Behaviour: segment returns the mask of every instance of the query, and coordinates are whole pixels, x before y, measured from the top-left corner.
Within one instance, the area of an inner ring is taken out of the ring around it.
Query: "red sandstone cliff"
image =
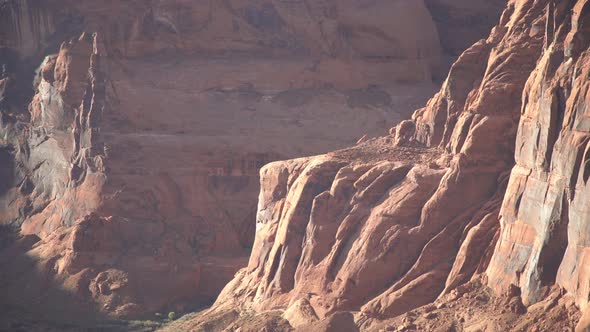
[[[169,327],[258,330],[264,327],[276,330],[384,329],[463,330],[551,330],[572,328],[579,319],[578,308],[586,312],[589,291],[586,257],[588,126],[586,114],[590,17],[587,1],[541,1],[511,0],[500,21],[487,39],[475,43],[457,59],[439,93],[408,120],[400,123],[388,137],[372,139],[351,148],[319,156],[272,163],[262,168],[255,240],[249,262],[226,287],[211,310]],[[39,270],[46,284],[57,283],[83,305],[99,305],[99,311],[120,316],[136,315],[200,298],[219,274],[231,274],[240,263],[222,256],[240,253],[249,240],[240,238],[241,226],[230,217],[211,217],[221,204],[207,209],[212,197],[201,197],[198,188],[216,187],[227,200],[240,184],[216,175],[246,174],[250,164],[283,157],[255,151],[228,167],[225,155],[204,162],[205,175],[191,182],[181,166],[192,162],[199,150],[171,133],[180,122],[188,122],[189,109],[177,105],[179,122],[148,107],[157,102],[148,95],[128,99],[146,102],[134,107],[124,96],[133,96],[151,68],[157,77],[170,77],[181,72],[157,69],[147,60],[131,61],[127,57],[173,49],[213,53],[226,49],[283,54],[283,47],[272,42],[290,38],[264,6],[259,10],[236,8],[236,12],[262,33],[246,31],[242,39],[226,39],[228,24],[210,34],[182,27],[182,10],[152,8],[104,36],[83,34],[79,39],[63,43],[56,54],[45,59],[36,80],[36,91],[27,113],[14,108],[11,100],[1,100],[9,110],[3,112],[2,171],[2,222],[21,225],[24,233],[34,235],[20,241],[30,262],[14,262],[15,247],[2,253],[2,281]],[[357,12],[344,20],[346,41],[315,39],[318,29],[305,32],[285,49],[335,55],[317,68],[336,68],[328,81],[350,89],[388,78],[363,61],[398,57],[373,29],[356,29]],[[315,87],[325,83],[323,70],[302,74],[296,83],[274,79],[272,70],[252,87],[226,77],[214,82],[211,98],[237,92],[236,104],[254,95],[262,86]],[[420,81],[437,68],[441,53],[430,28],[423,45],[402,47],[418,54],[434,52],[424,63],[418,57],[404,58],[403,65],[414,64],[395,77]],[[36,36],[28,47],[17,37],[11,46],[31,55],[41,50],[43,36],[51,34],[53,22],[23,33]],[[42,283],[26,291],[12,287],[5,295],[25,302],[46,291]],[[363,82],[338,76],[344,68],[359,68],[359,77],[372,77]],[[50,23],[64,13],[44,15],[46,9],[34,7],[36,20]],[[101,8],[89,7],[90,26],[102,24]],[[361,54],[362,64],[340,60],[339,55]],[[178,91],[184,84],[154,85],[160,90]],[[291,99],[281,94],[283,105],[298,104],[301,93]],[[408,6],[425,16],[427,3]],[[2,77],[0,90],[7,91],[12,77]],[[181,32],[207,38],[169,38]],[[215,10],[222,21],[229,17],[225,7]],[[588,329],[587,317],[582,317],[578,330]],[[238,204],[231,216],[247,210]],[[115,11],[129,16],[130,6]],[[112,61],[111,52],[126,60]],[[22,284],[11,281],[5,289]],[[203,215],[219,223],[198,219]],[[194,16],[208,11],[194,9]]]
[[[347,330],[502,331],[557,331],[590,329],[588,314],[581,318],[578,309],[587,312],[589,289],[586,257],[588,213],[587,181],[590,176],[587,114],[588,48],[590,44],[590,1],[512,0],[488,38],[472,45],[454,64],[439,93],[411,117],[392,130],[391,137],[375,139],[354,147],[315,157],[272,163],[262,169],[255,243],[248,267],[240,271],[222,292],[212,309],[171,326],[206,330],[226,326],[230,329],[255,330],[264,327],[278,330],[325,331]],[[230,317],[239,323],[222,324]]]
[[[586,310],[590,291],[587,273],[588,265],[586,256],[589,218],[588,209],[588,179],[590,175],[589,157],[588,96],[590,29],[590,4],[585,0],[570,3],[550,2],[546,10],[546,22],[544,47],[535,70],[529,77],[523,93],[523,100],[515,153],[516,165],[512,170],[507,193],[504,199],[500,215],[502,230],[488,272],[490,286],[499,291],[505,291],[515,286],[520,289],[523,302],[528,305],[536,303],[546,295],[548,286],[556,284],[572,295],[582,310]]]
[[[62,301],[83,313],[95,312],[118,317],[136,317],[162,310],[184,311],[212,300],[237,269],[244,266],[252,243],[259,168],[268,161],[321,153],[349,145],[365,134],[371,137],[386,133],[387,126],[403,118],[432,94],[437,78],[446,75],[446,62],[460,48],[485,34],[503,1],[450,2],[446,1],[122,1],[117,2],[9,0],[0,2],[0,55],[3,66],[0,75],[0,224],[18,228],[25,239],[0,254],[3,301],[60,319],[73,319]],[[268,165],[268,176],[280,171],[279,191],[270,198],[263,196],[272,184],[264,185],[262,206],[288,200],[297,205],[292,213],[301,214],[330,181],[311,186],[303,176],[298,182],[306,201],[296,204],[299,194],[287,199],[285,175],[294,181],[296,170]],[[411,174],[407,159],[400,165],[387,162],[371,171],[359,185],[360,191],[382,173],[375,193],[360,197],[360,219],[375,202],[371,196]],[[336,172],[354,159],[352,155],[310,164],[310,179]],[[264,291],[269,299],[294,285],[294,266],[279,270],[278,290]],[[411,187],[424,180],[433,190],[444,171],[425,168]],[[349,183],[377,165],[367,164],[344,176]],[[344,211],[358,202],[347,196],[341,199]],[[254,244],[255,256],[269,247],[258,240]],[[294,260],[299,249],[291,244],[286,260]],[[477,21],[469,31],[459,28],[464,21]],[[397,273],[384,272],[378,278],[381,282]],[[431,193],[416,189],[424,202]],[[348,307],[360,304],[353,294]],[[351,286],[343,283],[332,288],[346,290]],[[282,255],[282,248],[273,248],[273,255]],[[428,160],[438,151],[424,152]],[[414,205],[406,213],[417,213]]]

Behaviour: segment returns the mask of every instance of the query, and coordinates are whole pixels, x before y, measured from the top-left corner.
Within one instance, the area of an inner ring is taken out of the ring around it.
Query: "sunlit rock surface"
[[[121,317],[144,317],[158,311],[186,311],[211,302],[239,268],[246,266],[251,247],[258,256],[262,243],[253,239],[256,231],[256,201],[260,189],[259,170],[271,161],[324,153],[387,133],[390,127],[427,102],[459,49],[482,37],[498,17],[503,1],[448,4],[442,1],[130,1],[113,2],[9,0],[0,3],[0,223],[17,229],[26,238],[2,254],[2,289],[7,303],[62,320],[72,316],[59,303],[68,301],[71,310]],[[358,198],[342,197],[342,209],[363,203],[362,214],[398,180],[411,188],[425,182],[433,191],[446,168],[412,170],[408,161],[385,162],[363,166],[351,174],[343,174],[347,182],[360,180]],[[331,186],[332,177],[353,160],[310,161],[314,173],[299,180],[304,200],[293,213],[305,213],[315,196]],[[296,285],[291,275],[297,267],[289,266],[274,283],[268,275],[261,295],[269,298]],[[327,242],[321,253],[309,252],[308,269],[333,246]],[[402,271],[377,273],[371,289]],[[457,33],[460,22],[478,20],[475,28]],[[418,205],[400,202],[408,214],[418,214]],[[415,192],[423,203],[432,195],[426,187]],[[286,199],[287,191],[274,198],[261,201],[261,206]],[[291,266],[299,249],[292,242],[288,259]],[[342,280],[332,288],[346,290],[351,286]],[[322,186],[306,184],[320,175]],[[304,231],[307,217],[299,216],[299,227]],[[349,306],[361,305],[352,293]],[[375,187],[369,187],[374,175],[380,179]],[[331,309],[317,310],[321,319]],[[281,255],[282,248],[272,248],[273,255]],[[29,292],[20,292],[25,285],[34,285]]]

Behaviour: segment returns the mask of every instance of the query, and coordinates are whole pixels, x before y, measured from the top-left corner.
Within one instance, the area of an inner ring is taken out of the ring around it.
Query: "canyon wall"
[[[488,38],[474,42],[452,65],[439,92],[407,120],[399,122],[431,92],[437,78],[446,75],[445,62],[487,32],[500,2],[470,1],[330,1],[124,2],[108,7],[90,2],[38,1],[2,2],[2,46],[0,172],[1,224],[17,226],[24,237],[0,255],[4,295],[18,305],[46,311],[57,300],[31,276],[59,286],[81,308],[119,317],[137,317],[163,309],[183,311],[212,300],[236,272],[211,309],[172,325],[170,329],[259,329],[263,326],[281,330],[377,329],[389,321],[416,328],[482,328],[482,317],[508,319],[495,330],[572,328],[581,317],[579,332],[589,328],[586,224],[590,150],[586,107],[590,34],[590,6],[587,1],[511,0]],[[369,134],[352,147],[320,155],[283,161],[274,160],[321,153],[351,144],[365,134]],[[447,316],[453,306],[451,318],[421,318],[408,325],[410,313]],[[399,123],[387,136],[379,137],[390,123]],[[33,76],[31,65],[43,61]],[[38,285],[23,292],[24,284]],[[23,88],[34,82],[34,92]]]
[[[84,309],[118,317],[137,317],[163,310],[183,311],[211,302],[239,268],[246,265],[251,246],[259,254],[261,242],[254,242],[256,211],[260,168],[271,161],[326,152],[386,133],[389,126],[406,117],[433,93],[438,78],[446,76],[448,61],[462,45],[468,45],[487,31],[499,12],[502,1],[450,4],[416,1],[127,1],[123,2],[10,0],[0,2],[0,114],[0,224],[17,228],[24,237],[18,246],[24,253],[8,250],[1,255],[4,301],[28,310],[70,316],[48,290],[50,283],[73,297],[72,309]],[[380,173],[402,175],[408,166],[391,165],[378,166],[367,179]],[[455,36],[457,23],[478,18],[478,28]],[[442,171],[425,170],[429,182],[441,178]],[[321,162],[316,171],[331,173],[344,166],[337,162],[327,171]],[[362,175],[364,165],[345,181]],[[452,40],[454,45],[447,47],[440,40]],[[261,206],[274,203],[274,199],[264,199]],[[301,187],[310,187],[302,177]],[[37,285],[24,292],[25,285]]]
[[[384,318],[392,317],[433,301],[440,295],[484,271],[493,249],[499,226],[497,218],[512,165],[522,90],[542,50],[545,22],[544,3],[530,1],[510,2],[501,20],[488,39],[480,41],[464,52],[453,66],[440,92],[413,116],[413,120],[403,122],[392,131],[392,137],[375,139],[348,149],[317,157],[272,163],[261,170],[261,190],[258,209],[256,238],[248,268],[241,271],[216,302],[221,305],[245,303],[259,310],[284,307],[306,300],[320,318],[341,310],[361,311],[369,317]]]
[[[289,327],[276,330],[330,331],[329,324],[344,324],[346,330],[390,328],[379,323],[390,320],[399,324],[392,330],[423,329],[431,331],[482,330],[520,330],[551,331],[574,328],[579,316],[576,307],[583,311],[588,307],[587,228],[588,211],[587,184],[590,174],[586,102],[588,89],[588,51],[590,40],[590,1],[568,1],[511,0],[488,38],[475,43],[456,60],[440,91],[421,109],[392,129],[391,135],[321,156],[271,163],[262,169],[255,244],[249,262],[224,289],[211,310],[174,326],[197,329],[240,312],[240,324],[248,323],[248,319],[268,324],[287,321]],[[576,331],[589,330],[589,314],[583,316]],[[495,303],[478,314],[474,314],[486,302]],[[355,318],[346,318],[345,312],[352,312]],[[416,312],[427,318],[416,318]]]
[[[547,287],[556,283],[574,296],[581,309],[587,308],[589,291],[586,256],[589,217],[588,213],[587,182],[590,175],[589,159],[588,94],[590,27],[590,4],[586,1],[572,2],[552,2],[548,4],[544,48],[535,70],[530,76],[524,89],[521,116],[515,150],[516,165],[512,170],[507,193],[503,201],[500,217],[502,232],[488,271],[491,286],[499,291],[506,291],[515,286],[521,290],[524,304],[534,304],[546,295]]]

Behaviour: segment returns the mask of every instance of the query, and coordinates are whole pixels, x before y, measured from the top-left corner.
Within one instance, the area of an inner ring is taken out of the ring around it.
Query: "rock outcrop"
[[[484,330],[577,328],[578,332],[589,330],[587,240],[590,121],[587,114],[590,32],[590,3],[586,0],[565,1],[511,0],[487,39],[478,40],[457,59],[438,93],[421,109],[391,130],[389,136],[375,138],[386,124],[404,117],[375,115],[384,110],[419,102],[391,96],[402,85],[411,93],[428,91],[431,79],[444,73],[445,58],[472,42],[500,3],[476,1],[321,1],[135,2],[120,3],[109,9],[83,0],[57,8],[37,1],[3,2],[4,62],[13,66],[1,72],[0,222],[17,226],[26,237],[0,255],[6,298],[24,306],[39,288],[22,294],[17,291],[36,272],[97,312],[120,317],[138,316],[166,308],[184,309],[210,300],[239,267],[246,264],[245,255],[252,246],[249,262],[226,286],[212,308],[169,328],[307,331],[433,328]],[[56,39],[79,30],[99,31],[62,43],[56,53],[45,58],[35,77],[35,94],[20,93],[24,69],[13,64],[47,55]],[[356,146],[317,156],[262,164],[275,160],[338,148],[367,133]],[[260,191],[255,225],[251,220],[260,168]],[[273,122],[265,118],[296,112],[303,114]],[[334,124],[358,120],[362,108],[366,125]],[[30,265],[11,258],[21,248]],[[328,124],[334,127],[330,137],[320,135]],[[477,20],[473,29],[463,29],[461,23]],[[46,295],[37,309],[46,310]],[[297,136],[309,131],[310,141]],[[253,243],[248,231],[257,232]]]
[[[315,157],[272,163],[262,169],[256,238],[249,264],[223,290],[215,305],[197,319],[172,326],[199,329],[204,318],[212,319],[231,309],[258,313],[273,310],[284,311],[283,318],[296,328],[307,321],[310,330],[325,331],[317,322],[341,312],[355,312],[355,325],[371,331],[389,327],[383,321],[393,322],[398,331],[420,328],[441,331],[467,330],[544,330],[573,329],[588,304],[589,289],[586,257],[588,156],[587,104],[588,52],[590,41],[590,3],[586,1],[554,1],[512,0],[488,38],[477,42],[458,57],[440,91],[408,120],[391,129],[391,136],[370,140],[351,148]],[[587,331],[588,313],[580,321],[576,330]]]
[[[435,1],[221,1],[126,1],[122,2],[9,0],[0,4],[0,224],[16,228],[27,239],[1,256],[3,301],[36,311],[64,313],[44,286],[22,294],[16,291],[30,284],[53,285],[74,297],[72,307],[118,317],[136,317],[164,310],[180,312],[211,302],[239,268],[245,266],[252,245],[257,255],[269,248],[254,239],[255,219],[260,167],[275,160],[322,153],[352,144],[361,136],[373,137],[386,133],[389,125],[406,117],[432,94],[438,77],[446,76],[446,61],[463,42],[466,46],[482,35],[462,32],[451,47],[441,43],[463,19],[481,18],[479,27],[492,24],[491,17],[499,13],[498,5],[453,4],[452,20],[447,22],[446,6]],[[427,186],[415,193],[425,203],[445,169],[414,169],[404,160],[355,166],[343,156],[268,166],[265,172],[293,173],[309,166],[309,176],[298,179],[302,194],[289,193],[286,187],[261,201],[262,206],[303,199],[291,212],[305,230],[305,213],[317,194],[332,186],[330,179],[342,170],[343,183],[364,179],[358,185],[359,194],[340,198],[343,210],[357,206],[359,221],[387,187],[402,181],[408,188]],[[278,281],[264,285],[268,299],[296,284],[290,275],[296,271],[291,260]],[[285,259],[294,260],[299,249],[291,243]],[[333,249],[328,245],[320,254],[309,252],[311,262]],[[371,289],[392,275],[383,271]],[[433,158],[432,144],[418,154]],[[284,175],[277,175],[276,186],[286,186]],[[416,214],[418,207],[412,205],[403,213]],[[352,296],[347,308],[361,303]],[[282,248],[273,248],[272,255],[282,255]],[[348,289],[349,285],[341,282],[333,288]],[[316,313],[323,319],[328,309]],[[468,8],[463,17],[458,8]],[[415,142],[412,132],[406,139]]]
[[[393,146],[392,138],[377,139],[346,150],[317,157],[269,164],[263,168],[257,220],[257,235],[249,265],[226,289],[217,302],[222,304],[234,296],[260,310],[288,305],[307,297],[315,312],[322,317],[341,310],[361,310],[369,317],[392,317],[428,303],[486,268],[499,225],[497,219],[513,159],[513,147],[520,110],[520,94],[542,48],[543,42],[544,8],[541,3],[525,2],[512,3],[488,39],[478,42],[464,53],[453,66],[440,92],[422,109],[413,114],[413,126],[403,122],[395,131],[397,147]]]
[[[550,286],[557,284],[573,295],[581,309],[587,309],[590,288],[587,275],[587,228],[590,223],[588,211],[588,179],[590,175],[589,158],[588,93],[590,30],[590,3],[583,1],[565,2],[548,2],[546,10],[546,24],[544,28],[544,47],[535,70],[529,78],[523,93],[522,113],[517,135],[515,156],[516,164],[512,171],[500,214],[502,231],[488,271],[491,287],[504,293],[514,286],[520,290],[524,305],[534,304],[544,298]]]
[[[457,4],[442,0],[418,1],[378,1],[370,3],[352,0],[290,1],[263,0],[218,2],[210,1],[132,1],[103,4],[86,1],[52,0],[47,1],[27,0],[3,2],[1,38],[3,43],[29,56],[50,49],[52,39],[61,38],[79,29],[101,32],[109,53],[125,57],[167,52],[191,54],[209,54],[235,52],[264,55],[312,55],[385,62],[410,76],[427,74],[440,65],[443,46],[456,55],[459,48],[465,47],[486,33],[495,20],[503,5],[502,1],[468,3],[462,2]],[[461,23],[477,21],[477,27],[457,34],[455,30]],[[446,41],[442,46],[439,37]]]

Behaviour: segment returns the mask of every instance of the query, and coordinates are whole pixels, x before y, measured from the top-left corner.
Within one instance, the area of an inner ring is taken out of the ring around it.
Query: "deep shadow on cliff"
[[[82,294],[74,294],[60,283],[53,279],[51,274],[41,270],[36,258],[30,255],[30,251],[40,239],[35,236],[20,237],[14,228],[3,225],[0,229],[0,263],[3,268],[0,272],[0,290],[2,294],[0,301],[0,331],[69,331],[73,332],[80,331],[95,332],[102,331],[152,331],[158,328],[162,322],[146,320],[142,321],[123,321],[99,314],[100,310]],[[43,266],[42,268],[51,268],[51,266]]]

